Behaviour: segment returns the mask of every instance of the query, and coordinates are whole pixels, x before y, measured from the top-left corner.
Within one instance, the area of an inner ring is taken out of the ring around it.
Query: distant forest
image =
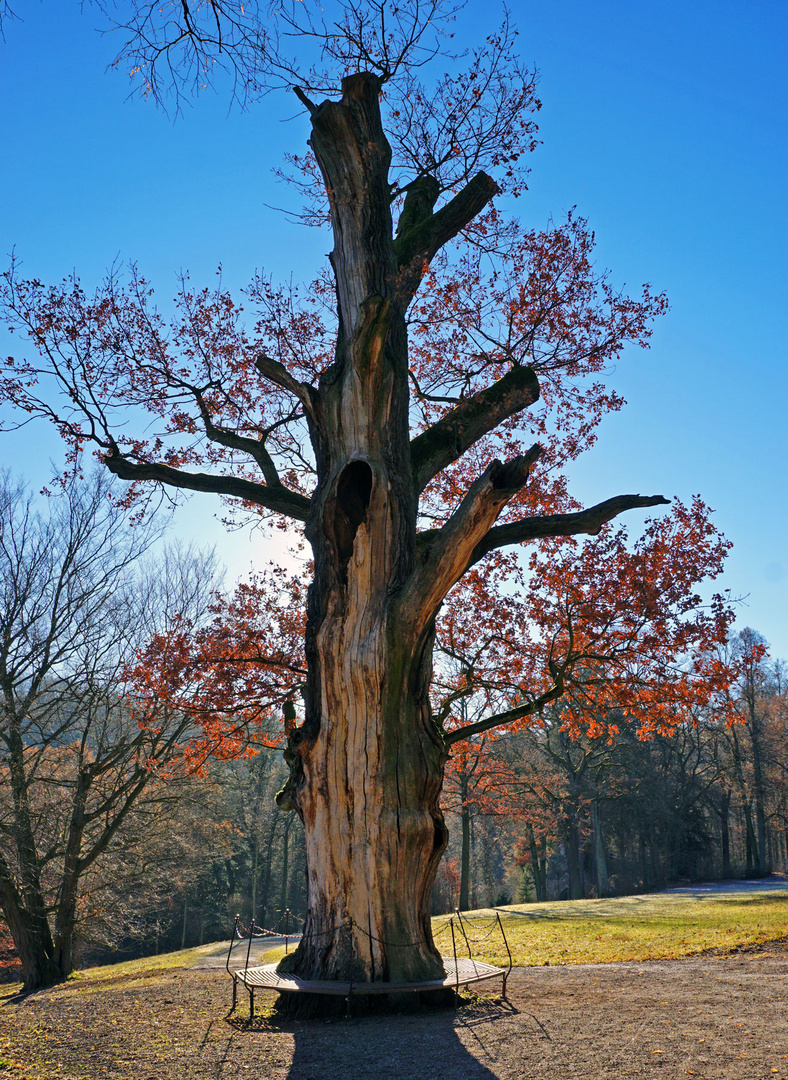
[[[561,729],[561,704],[546,712],[530,730],[478,740],[450,767],[443,800],[451,835],[434,890],[433,913],[519,902],[605,896],[656,890],[684,882],[788,871],[788,702],[785,664],[770,659],[758,634],[745,629],[730,646],[757,655],[738,685],[738,724],[699,715],[671,736],[640,740],[627,730],[612,738],[571,737]],[[228,937],[236,912],[243,922],[283,930],[287,911],[293,928],[305,914],[305,864],[303,830],[297,815],[278,809],[273,798],[288,776],[279,751],[267,749],[250,758],[211,762],[203,775],[162,776],[147,789],[103,853],[83,875],[75,944],[78,964],[166,951]],[[72,784],[72,778],[52,768],[41,794],[51,808]],[[43,812],[40,827],[49,821],[53,851],[64,822],[55,812]],[[0,813],[10,816],[9,785],[0,786]],[[11,963],[10,942],[6,938],[5,966]]]

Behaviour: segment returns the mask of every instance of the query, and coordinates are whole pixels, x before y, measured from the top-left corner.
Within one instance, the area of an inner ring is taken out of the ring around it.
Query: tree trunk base
[[[33,971],[25,971],[25,965],[23,964],[24,979],[23,984],[23,991],[24,995],[49,988],[66,980],[67,976],[54,961],[48,959],[38,963]]]
[[[339,995],[281,992],[274,1006],[274,1010],[280,1018],[303,1020],[344,1018],[349,1015],[355,1017],[367,1015],[377,1015],[406,1013],[455,1008],[458,1002],[453,989],[447,988],[420,992],[394,992],[390,994],[353,994],[349,1000]]]

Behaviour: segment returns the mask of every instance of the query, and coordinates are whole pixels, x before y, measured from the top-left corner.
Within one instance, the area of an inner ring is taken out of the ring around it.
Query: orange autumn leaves
[[[168,633],[156,635],[126,673],[134,687],[141,724],[147,707],[178,709],[193,720],[193,734],[185,752],[191,767],[201,768],[208,757],[228,758],[251,755],[261,748],[278,746],[284,733],[281,722],[286,702],[296,697],[307,672],[303,651],[306,583],[276,567],[239,584],[232,594],[217,594],[201,625],[179,618]]]
[[[439,623],[439,642],[454,661],[453,678],[439,680],[446,728],[476,735],[504,724],[508,731],[535,721],[542,706],[561,697],[563,724],[568,731],[610,736],[625,722],[643,738],[657,732],[667,734],[711,701],[722,701],[734,672],[719,657],[732,620],[731,607],[720,593],[703,600],[698,586],[720,575],[729,545],[714,529],[704,503],[697,497],[689,507],[675,501],[669,513],[649,522],[642,536],[632,543],[624,526],[607,525],[592,541],[545,540],[532,550],[527,566],[515,565],[512,555],[499,556],[493,571],[473,570],[456,589]],[[458,711],[460,701],[474,702],[472,731]]]
[[[185,276],[167,308],[160,307],[149,283],[132,266],[125,275],[113,270],[91,295],[74,277],[51,287],[22,278],[14,264],[0,280],[0,303],[6,323],[28,337],[29,355],[0,359],[0,400],[55,424],[74,455],[91,447],[101,459],[117,454],[138,465],[157,464],[172,470],[206,470],[212,477],[237,479],[308,496],[316,483],[309,431],[299,400],[261,375],[254,361],[262,353],[284,366],[294,379],[314,384],[332,362],[337,331],[333,284],[324,277],[301,289],[256,276],[240,302],[221,285],[196,290]],[[604,372],[627,345],[647,345],[654,318],[666,310],[666,300],[644,286],[635,298],[615,290],[594,265],[594,238],[583,219],[574,214],[541,230],[513,228],[490,206],[473,224],[472,244],[435,258],[408,313],[412,432],[416,434],[515,367],[532,367],[540,382],[540,400],[528,409],[515,408],[433,481],[422,499],[422,512],[442,521],[493,457],[513,458],[538,440],[543,452],[532,479],[507,509],[507,517],[574,510],[560,469],[593,444],[597,425],[605,413],[620,408],[623,400],[604,384]],[[124,502],[155,503],[164,492],[177,499],[177,483],[165,489],[143,480],[129,484]],[[263,512],[253,501],[234,496],[227,502],[233,515]]]
[[[492,556],[469,572],[449,596],[438,618],[432,700],[435,717],[460,758],[477,751],[464,743],[537,723],[541,706],[560,697],[563,726],[571,732],[611,738],[625,724],[644,739],[654,733],[667,734],[711,705],[725,711],[726,690],[735,673],[721,658],[731,619],[731,609],[721,594],[702,600],[698,585],[719,575],[729,545],[716,531],[700,498],[687,507],[676,501],[668,513],[648,523],[642,536],[631,542],[624,526],[608,525],[592,540],[546,540],[533,547],[526,563],[512,552]],[[298,706],[307,668],[303,652],[306,588],[304,579],[273,569],[238,586],[232,595],[217,596],[204,626],[180,625],[152,642],[131,674],[140,697],[186,711],[195,722],[194,758],[254,752],[255,745],[276,745],[283,733],[281,721],[287,700]]]

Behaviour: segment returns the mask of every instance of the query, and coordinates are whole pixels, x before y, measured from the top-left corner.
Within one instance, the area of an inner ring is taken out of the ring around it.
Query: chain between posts
[[[455,908],[455,916],[451,916],[433,935],[433,940],[451,929],[455,964],[457,959],[456,948],[455,920],[463,936],[470,960],[473,961],[471,945],[480,943],[489,939],[495,929],[499,927],[508,955],[510,972],[513,965],[511,953],[499,913],[493,917],[486,933],[478,937],[469,937],[466,926],[482,929],[481,925],[465,918],[459,910]],[[347,921],[327,930],[318,932],[312,931],[299,935],[301,941],[327,939],[347,929],[350,934],[351,952],[353,948],[353,927],[371,941],[392,948],[417,948],[425,946],[427,942],[423,939],[407,942],[393,942],[380,938],[359,924],[351,917]],[[229,960],[235,940],[248,938],[247,955],[247,966],[253,938],[276,937],[285,937],[285,949],[287,953],[290,936],[290,918],[302,921],[287,909],[284,914],[285,918],[285,933],[259,926],[253,920],[250,924],[248,930],[244,929],[239,916],[235,918],[231,943],[226,966],[229,972]]]

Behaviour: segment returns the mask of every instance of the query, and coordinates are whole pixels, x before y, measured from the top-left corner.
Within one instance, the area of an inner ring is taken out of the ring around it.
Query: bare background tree
[[[109,500],[109,484],[99,476],[90,486],[73,479],[45,515],[36,511],[24,489],[6,479],[0,492],[0,831],[0,903],[22,963],[26,988],[31,989],[65,977],[72,969],[80,899],[85,877],[106,852],[163,769],[169,780],[160,797],[173,798],[189,726],[185,719],[147,705],[143,712],[130,695],[124,670],[156,627],[205,603],[214,578],[212,558],[187,551],[153,565],[144,560],[158,534],[149,527],[130,528],[127,516]]]

